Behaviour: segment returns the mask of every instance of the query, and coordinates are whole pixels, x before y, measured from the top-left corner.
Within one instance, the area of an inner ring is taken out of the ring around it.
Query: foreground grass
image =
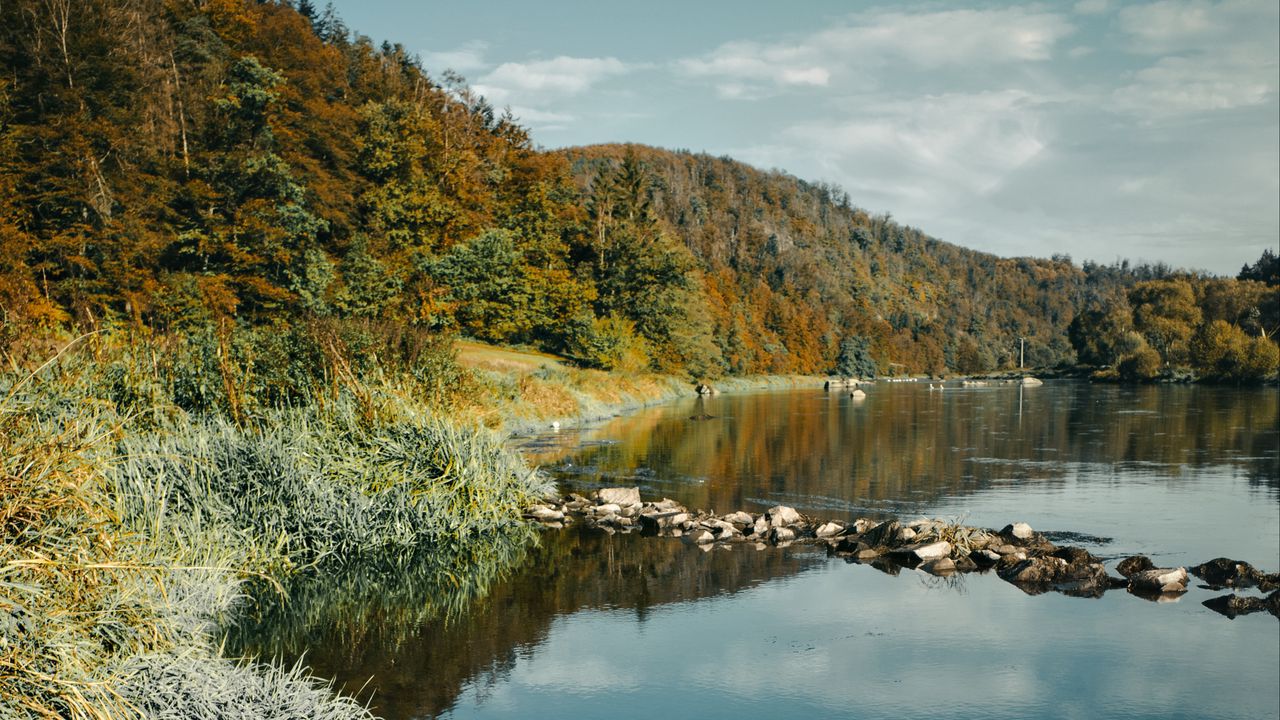
[[[495,435],[453,425],[391,383],[342,387],[291,406],[254,406],[239,398],[239,412],[193,414],[172,401],[175,372],[148,365],[136,348],[109,340],[70,353],[32,374],[13,372],[0,376],[0,682],[0,718],[359,718],[369,713],[308,677],[302,670],[227,659],[221,654],[218,629],[234,617],[247,580],[283,591],[328,567],[375,558],[409,567],[424,549],[443,547],[461,558],[486,536],[519,531],[518,510],[548,489]],[[501,572],[513,560],[501,555],[492,561],[486,578]],[[432,572],[460,572],[447,564]]]

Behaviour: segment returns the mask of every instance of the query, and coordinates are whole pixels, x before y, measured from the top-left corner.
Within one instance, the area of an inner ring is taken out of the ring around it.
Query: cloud
[[[949,94],[867,106],[862,117],[833,122],[823,121],[794,125],[782,134],[794,146],[804,147],[842,177],[863,177],[866,182],[880,186],[888,177],[906,181],[896,194],[903,205],[914,205],[927,198],[932,204],[958,195],[985,194],[999,188],[1007,174],[1029,162],[1044,151],[1049,141],[1038,110],[1041,100],[1022,91],[1009,90],[971,94]]]
[[[1130,37],[1127,46],[1134,53],[1159,56],[1152,64],[1133,73],[1129,82],[1113,92],[1113,109],[1154,120],[1180,114],[1225,110],[1266,104],[1276,95],[1278,61],[1275,43],[1275,29],[1280,22],[1280,6],[1271,1],[1225,0],[1216,3],[1205,0],[1163,0],[1153,3],[1125,8],[1118,15],[1119,28]]]
[[[1115,110],[1152,118],[1188,113],[1231,109],[1265,104],[1277,91],[1275,73],[1249,64],[1238,63],[1229,58],[1189,58],[1173,56],[1163,58],[1151,66],[1137,72],[1132,83],[1117,89],[1113,94]]]
[[[913,13],[881,11],[852,15],[841,25],[781,42],[732,41],[702,55],[676,61],[676,69],[688,77],[718,79],[721,98],[758,98],[783,89],[801,87],[826,87],[839,77],[847,84],[866,77],[869,71],[903,64],[920,71],[1043,61],[1049,59],[1057,42],[1075,30],[1060,14],[1015,8],[987,10],[955,10]]]
[[[1274,0],[1223,0],[1219,2],[1204,0],[1161,0],[1153,3],[1126,7],[1118,15],[1118,24],[1121,30],[1130,36],[1128,47],[1135,52],[1158,55],[1191,51],[1208,53],[1245,44],[1275,50],[1275,30],[1280,20],[1280,8]]]
[[[519,102],[535,107],[544,103],[580,95],[602,80],[627,73],[632,69],[615,57],[587,58],[560,56],[554,59],[503,63],[481,78],[473,87],[496,104]]]
[[[446,70],[454,70],[460,72],[483,69],[488,65],[483,56],[488,48],[488,43],[480,40],[472,40],[457,48],[445,51],[425,52],[421,54],[423,65],[429,70],[438,72]]]
[[[544,110],[521,106],[511,106],[510,111],[521,124],[541,130],[556,130],[565,129],[575,121],[576,117],[570,114]]]
[[[1092,15],[1105,13],[1109,8],[1109,0],[1081,0],[1072,7],[1075,13],[1083,15]]]

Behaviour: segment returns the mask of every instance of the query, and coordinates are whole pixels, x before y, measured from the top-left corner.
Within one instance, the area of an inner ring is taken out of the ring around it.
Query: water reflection
[[[666,494],[697,507],[727,511],[785,501],[806,503],[809,510],[833,516],[913,511],[945,496],[964,496],[998,483],[1054,483],[1083,471],[1105,474],[1132,468],[1177,478],[1203,467],[1230,465],[1275,499],[1280,496],[1280,407],[1275,389],[1095,386],[1061,381],[1037,388],[1003,387],[932,390],[920,384],[879,385],[859,404],[841,393],[795,392],[691,400],[673,408],[656,408],[597,427],[576,438],[587,441],[613,441],[584,449],[564,465],[565,456],[577,450],[570,439],[533,455],[569,482],[589,486],[633,481],[652,494]],[[690,421],[696,415],[713,415],[711,420]]]
[[[769,580],[788,577],[826,561],[822,552],[757,551],[749,547],[706,551],[680,542],[572,529],[470,544],[462,558],[444,552],[400,563],[398,570],[366,565],[316,579],[299,588],[288,608],[265,599],[259,621],[233,630],[229,644],[234,652],[293,661],[301,656],[319,677],[333,678],[339,687],[371,703],[373,711],[388,718],[434,717],[452,707],[463,687],[498,686],[518,661],[546,642],[556,618],[583,610],[625,610],[641,624],[657,606],[731,594]]]

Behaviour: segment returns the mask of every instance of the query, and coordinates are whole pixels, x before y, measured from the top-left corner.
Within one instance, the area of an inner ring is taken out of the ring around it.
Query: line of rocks
[[[578,522],[608,533],[629,533],[678,538],[707,550],[734,543],[753,543],[758,549],[802,543],[826,546],[830,554],[896,574],[905,566],[943,577],[958,573],[995,571],[996,575],[1031,595],[1052,591],[1074,596],[1099,597],[1109,589],[1121,589],[1153,601],[1172,601],[1185,593],[1189,582],[1188,568],[1158,568],[1145,556],[1126,557],[1115,568],[1122,577],[1110,576],[1101,559],[1078,547],[1059,547],[1025,523],[1015,522],[998,531],[924,519],[903,523],[897,520],[818,521],[782,504],[757,514],[739,511],[723,515],[687,508],[671,499],[643,502],[638,488],[603,488],[590,497],[572,494],[528,508],[524,517],[554,528]],[[1205,606],[1230,618],[1264,610],[1280,618],[1280,574],[1266,574],[1246,563],[1219,558],[1189,569],[1211,589],[1256,587],[1271,594],[1265,598],[1228,594],[1203,602]]]

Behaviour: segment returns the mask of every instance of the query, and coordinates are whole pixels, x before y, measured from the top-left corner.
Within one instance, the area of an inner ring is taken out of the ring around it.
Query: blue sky
[[[795,2],[513,2],[441,3],[404,0],[335,0],[347,25],[377,41],[392,40],[419,54],[430,73],[454,68],[498,107],[510,107],[544,148],[626,141],[726,155],[766,168],[842,185],[859,207],[885,213],[949,242],[1008,256],[1064,254],[1105,262],[1125,257],[1231,274],[1280,242],[1280,15],[1276,0],[1167,0],[1125,3],[1108,0],[1032,4]]]

